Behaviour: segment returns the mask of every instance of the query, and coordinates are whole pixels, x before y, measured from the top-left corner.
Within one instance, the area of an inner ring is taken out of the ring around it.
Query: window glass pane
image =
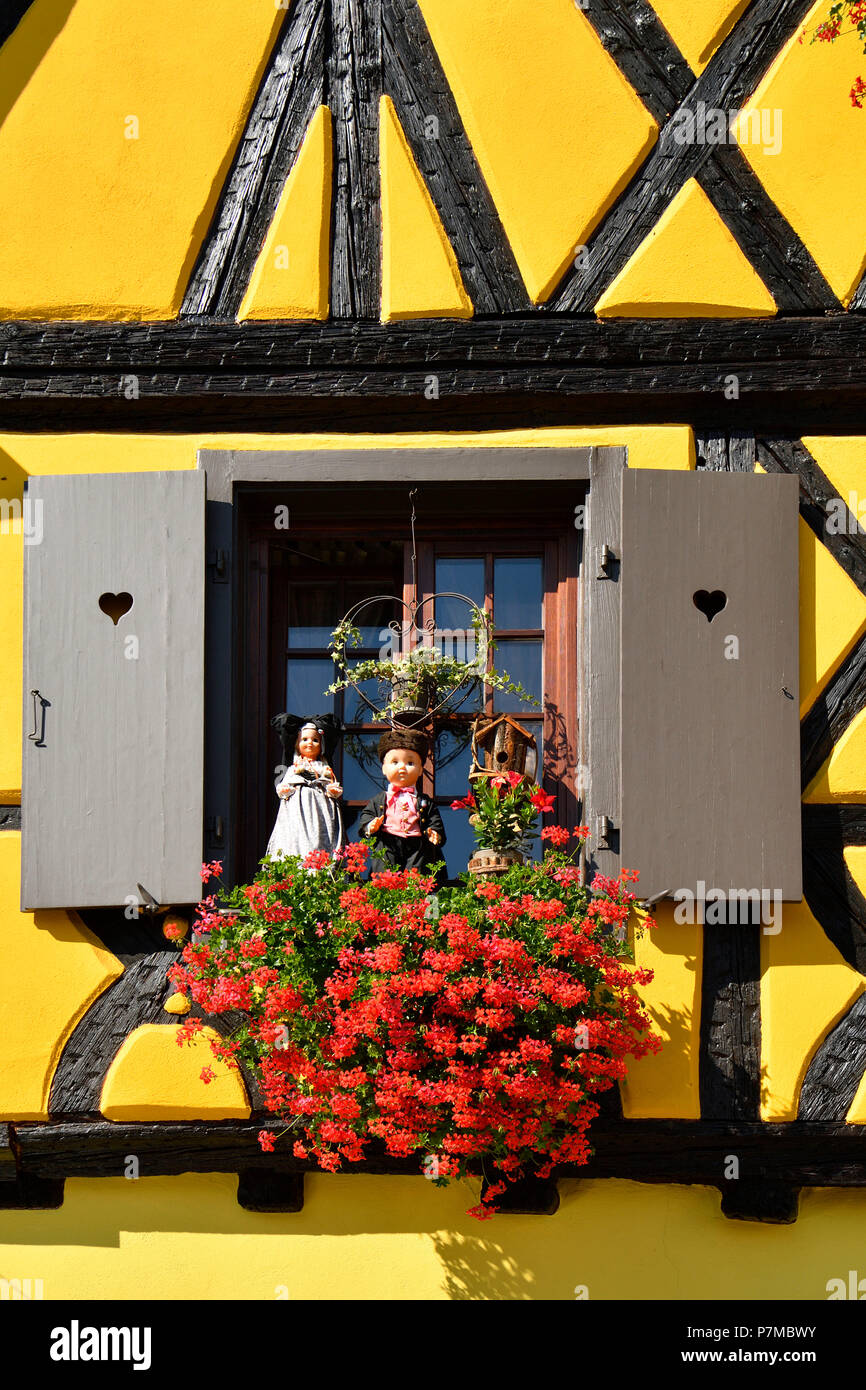
[[[342,782],[345,800],[368,800],[385,787],[377,747],[382,731],[374,733],[351,733],[346,735],[343,741],[343,763]]]
[[[313,658],[309,659],[290,659],[287,663],[287,682],[286,711],[302,716],[332,712],[334,708],[334,696],[325,693],[328,686],[335,681],[335,668],[330,658]]]
[[[288,648],[319,648],[329,646],[332,632],[339,618],[336,584],[300,584],[292,583],[289,587],[289,613]]]
[[[475,852],[475,839],[473,827],[469,825],[469,812],[465,810],[454,811],[446,804],[439,806],[445,828],[446,838],[444,853],[449,878],[455,878],[466,872],[468,862]]]
[[[437,593],[450,592],[465,595],[480,608],[484,608],[485,596],[485,566],[483,558],[438,557],[435,566],[435,589]],[[458,599],[437,599],[435,617],[436,627],[444,629],[471,630],[470,611],[466,603]]]
[[[376,721],[377,715],[361,697],[362,692],[377,710],[387,701],[390,687],[384,686],[376,679],[369,679],[359,683],[357,687],[347,689],[344,693],[344,721],[349,724],[368,724]],[[357,659],[349,662],[350,671],[359,664]]]
[[[471,766],[471,731],[467,728],[456,731],[444,730],[437,736],[435,756],[435,788],[436,796],[457,798],[465,795],[469,786],[468,774]]]
[[[494,561],[494,619],[498,629],[539,629],[543,626],[542,609],[542,557],[497,557]]]
[[[500,673],[506,673],[513,682],[522,686],[531,696],[540,701],[542,696],[542,641],[505,639],[497,641],[493,657],[495,666]],[[539,709],[510,692],[494,690],[494,707],[496,711],[515,713]]]

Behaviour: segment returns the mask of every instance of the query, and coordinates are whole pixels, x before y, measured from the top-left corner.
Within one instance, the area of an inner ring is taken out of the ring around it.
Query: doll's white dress
[[[287,787],[291,789],[289,798],[280,797],[276,820],[267,848],[267,857],[274,858],[281,854],[304,857],[313,850],[325,850],[332,856],[342,845],[342,820],[336,799],[328,795],[325,788],[336,779],[329,763],[296,756],[277,786],[277,794]]]

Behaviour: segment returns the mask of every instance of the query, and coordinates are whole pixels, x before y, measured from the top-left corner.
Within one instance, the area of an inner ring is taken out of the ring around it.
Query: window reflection
[[[286,708],[293,713],[307,715],[331,712],[334,707],[334,696],[325,693],[328,687],[335,679],[333,662],[328,658],[290,659],[287,663],[287,685]]]
[[[542,640],[530,640],[502,639],[497,642],[495,659],[498,670],[506,672],[512,681],[523,686],[530,696],[540,702],[542,698]],[[496,711],[516,713],[531,712],[539,708],[507,691],[494,691],[494,707]]]
[[[501,630],[518,630],[539,629],[543,626],[542,613],[543,579],[541,557],[494,557],[494,610],[496,625]]]
[[[483,558],[438,557],[435,566],[435,589],[436,593],[449,592],[465,595],[482,610],[485,604],[485,563]],[[435,623],[437,627],[450,630],[471,629],[470,611],[466,603],[454,598],[441,598],[436,601]]]

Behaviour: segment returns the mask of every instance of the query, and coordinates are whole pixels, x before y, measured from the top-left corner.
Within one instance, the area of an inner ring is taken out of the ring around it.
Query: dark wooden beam
[[[164,950],[136,959],[127,959],[123,973],[90,1006],[73,1030],[63,1050],[52,1081],[49,1108],[52,1115],[98,1111],[103,1082],[108,1069],[117,1051],[131,1031],[140,1025],[167,1021],[162,1006],[169,993],[164,972],[178,958],[175,950]]]
[[[828,528],[827,504],[839,497],[838,491],[826,476],[801,440],[784,439],[780,440],[761,440],[759,447],[759,459],[766,471],[793,474],[800,478],[800,514],[818,538],[861,591],[866,595],[866,536],[850,525],[847,530],[837,532]],[[850,522],[855,522],[857,518],[849,517]]]
[[[716,414],[735,415],[737,403],[723,399],[724,375],[729,372],[743,372],[742,390],[763,384],[774,390],[866,388],[866,321],[859,314],[769,319],[663,318],[603,321],[547,315],[466,321],[437,319],[396,324],[178,321],[140,323],[8,321],[0,324],[0,377],[4,396],[34,394],[69,376],[71,392],[92,374],[105,392],[120,395],[122,373],[164,374],[167,379],[214,382],[249,374],[252,383],[283,375],[313,378],[326,370],[355,371],[369,378],[365,393],[373,393],[377,380],[409,377],[414,381],[440,369],[505,379],[519,371],[553,384],[560,376],[595,380],[599,389],[610,374],[614,393],[622,389],[617,368],[655,388],[712,389],[720,395]]]
[[[695,435],[696,465],[698,470],[729,472],[753,472],[756,456],[756,441],[753,433],[748,430],[736,430],[725,432],[698,430]]]
[[[738,146],[719,146],[697,175],[698,181],[745,255],[768,288],[781,312],[799,314],[837,307],[838,299],[803,241],[772,200]]]
[[[385,87],[392,100],[414,157],[427,186],[455,254],[466,290],[478,314],[523,313],[530,311],[529,299],[494,203],[468,139],[454,99],[416,0],[384,0]]]
[[[727,1159],[737,1157],[741,1181],[770,1180],[794,1186],[866,1186],[866,1126],[840,1123],[780,1123],[655,1120],[598,1120],[590,1131],[593,1153],[588,1165],[563,1165],[556,1170],[556,1177],[618,1177],[642,1182],[724,1184]],[[290,1147],[278,1146],[274,1153],[263,1153],[255,1137],[263,1125],[278,1125],[273,1116],[257,1115],[246,1121],[113,1123],[89,1117],[46,1123],[17,1123],[12,1127],[19,1172],[35,1178],[58,1180],[68,1176],[116,1176],[122,1173],[126,1155],[136,1153],[142,1174],[175,1174],[183,1172],[239,1172],[245,1168],[286,1173],[317,1171],[315,1163],[293,1158]],[[395,1160],[375,1151],[364,1163],[347,1165],[344,1172],[419,1174],[418,1159]]]
[[[653,10],[644,0],[632,0],[627,6],[612,0],[582,0],[580,8],[595,30],[606,49],[659,125],[663,124],[687,96],[695,81],[695,75]]]
[[[701,1119],[745,1121],[758,1120],[760,1113],[760,1066],[761,1044],[760,987],[760,928],[752,925],[703,925],[703,955],[699,1069]]]
[[[742,107],[780,49],[796,30],[810,8],[811,0],[754,0],[661,131],[656,145],[588,243],[587,265],[570,270],[547,306],[557,312],[588,312],[620,272],[684,184],[714,160],[720,145],[697,139],[682,143],[678,137],[687,114],[696,119],[699,104],[729,113]]]
[[[812,1123],[843,1121],[855,1097],[866,1068],[866,995],[861,995],[818,1048],[807,1070],[800,1092],[798,1120]]]
[[[383,84],[382,0],[328,0],[327,97],[334,121],[334,193],[332,227],[331,314],[336,319],[378,320],[380,308],[379,105]]]
[[[830,754],[834,745],[866,703],[866,635],[856,643],[848,656],[820,693],[801,723],[801,779],[804,790],[817,774]]]
[[[803,840],[814,850],[824,852],[839,846],[866,846],[866,805],[853,803],[812,804],[805,802],[802,808]]]
[[[293,0],[275,45],[184,298],[182,315],[215,315],[232,318],[237,314],[289,173],[299,151],[312,116],[324,97],[324,0]]]
[[[810,910],[830,940],[848,964],[862,973],[866,973],[866,901],[847,867],[841,842],[831,846],[825,842],[817,846],[805,840],[803,854],[804,896]],[[804,830],[807,823],[804,817]]]

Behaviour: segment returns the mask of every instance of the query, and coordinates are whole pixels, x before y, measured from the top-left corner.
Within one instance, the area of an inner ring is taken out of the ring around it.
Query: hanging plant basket
[[[442,722],[459,713],[479,687],[507,692],[534,706],[539,702],[518,683],[489,663],[489,655],[495,647],[491,617],[464,595],[444,591],[412,602],[381,594],[356,603],[333,632],[330,648],[338,679],[327,689],[329,694],[352,688],[375,721],[411,728],[436,720]],[[401,621],[395,620],[382,631],[383,645],[378,657],[352,660],[351,648],[363,645],[359,624],[365,611],[385,603],[404,613]],[[466,627],[454,629],[439,629],[435,620],[437,600],[466,605]],[[371,698],[368,684],[378,681],[379,697]]]

